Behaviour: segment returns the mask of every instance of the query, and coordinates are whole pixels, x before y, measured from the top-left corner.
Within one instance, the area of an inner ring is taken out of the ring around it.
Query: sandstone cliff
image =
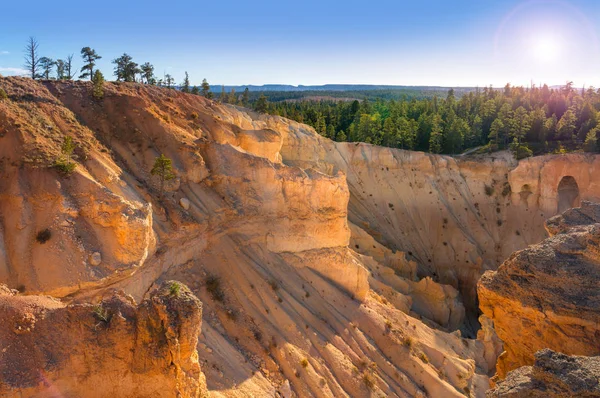
[[[201,326],[202,308],[200,301],[184,285],[169,280],[137,306],[130,296],[117,292],[96,305],[86,304],[67,305],[49,296],[22,296],[0,284],[0,396],[5,397],[155,397],[199,397],[207,394],[204,376],[201,372],[196,347]]]
[[[358,144],[334,143],[319,136],[311,128],[282,118],[264,115],[173,90],[136,84],[107,83],[103,100],[93,100],[88,82],[33,82],[27,79],[9,78],[0,80],[10,99],[0,102],[0,150],[5,158],[0,175],[0,280],[26,293],[53,293],[66,301],[96,300],[110,288],[120,288],[139,301],[164,280],[183,280],[205,305],[199,350],[210,393],[215,396],[372,396],[484,396],[500,348],[489,323],[485,323],[481,340],[464,339],[460,334],[475,337],[477,313],[476,281],[484,270],[492,269],[514,250],[542,240],[546,233],[540,221],[556,210],[541,210],[537,201],[520,202],[511,189],[510,174],[522,167],[504,154],[487,159],[460,159]],[[77,169],[66,177],[52,167],[65,136],[71,136],[76,144]],[[176,178],[169,182],[161,199],[156,178],[149,174],[155,158],[162,153],[172,159]],[[580,198],[600,197],[592,182],[579,191]],[[555,183],[530,173],[523,177],[541,181],[537,188]],[[43,243],[35,239],[39,231],[51,230],[51,238]],[[593,162],[594,157],[580,157],[574,163]],[[544,160],[560,162],[571,157],[549,157]]]
[[[484,314],[494,321],[496,330],[506,349],[498,361],[498,375],[503,378],[508,371],[520,366],[533,364],[535,352],[547,347],[570,355],[600,355],[598,337],[600,333],[600,293],[598,289],[600,282],[600,217],[600,205],[584,202],[582,208],[572,209],[548,221],[548,230],[557,234],[540,243],[516,253],[503,263],[496,272],[486,272],[480,280],[478,287],[481,308]]]
[[[516,162],[506,152],[491,156],[462,158],[399,150],[358,143],[336,143],[319,136],[310,127],[281,118],[259,115],[256,124],[280,131],[283,136],[282,157],[284,163],[314,168],[332,175],[341,170],[346,175],[350,197],[348,208],[348,219],[390,250],[401,253],[416,264],[419,277],[429,276],[438,282],[452,286],[460,292],[469,316],[463,332],[472,333],[477,327],[477,280],[487,270],[493,270],[514,252],[545,239],[544,221],[565,208],[576,206],[582,200],[600,201],[600,157],[587,154],[549,155]]]
[[[490,391],[485,395],[490,398],[543,398],[600,397],[600,357],[567,356],[547,349],[535,353],[535,362],[533,366],[525,366],[509,372],[507,378],[499,383],[497,387]]]

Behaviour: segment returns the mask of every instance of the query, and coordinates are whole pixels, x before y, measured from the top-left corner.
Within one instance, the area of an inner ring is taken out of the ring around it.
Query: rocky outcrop
[[[525,366],[509,372],[505,380],[502,381],[485,395],[489,398],[555,398],[600,397],[600,357],[569,356],[547,349],[535,353],[535,362],[533,366]]]
[[[83,288],[102,285],[124,278],[136,270],[153,251],[155,239],[152,227],[152,207],[126,185],[123,171],[108,154],[108,150],[99,143],[92,131],[78,123],[74,114],[67,109],[41,84],[32,84],[29,79],[7,78],[1,81],[2,86],[12,99],[0,102],[0,242],[0,281],[14,288],[31,293],[44,293],[62,297]],[[71,137],[76,147],[71,159],[79,165],[67,176],[52,165],[64,157],[61,147],[66,136]],[[103,262],[90,261],[94,253],[100,253]]]
[[[22,296],[0,285],[0,395],[4,397],[75,396],[84,397],[200,397],[206,394],[204,376],[200,369],[196,347],[201,326],[202,304],[183,284],[169,280],[137,306],[131,297],[116,292],[96,305],[86,304],[66,305],[56,299],[46,296]]]
[[[600,205],[585,203],[583,208],[570,210],[548,222],[548,230],[558,233],[540,243],[516,253],[503,263],[496,272],[486,272],[479,282],[478,289],[481,311],[494,321],[496,331],[504,344],[505,351],[499,359],[497,370],[500,377],[504,377],[507,372],[520,366],[533,364],[535,352],[544,348],[549,348],[571,355],[599,355],[600,313],[600,224],[595,223]]]

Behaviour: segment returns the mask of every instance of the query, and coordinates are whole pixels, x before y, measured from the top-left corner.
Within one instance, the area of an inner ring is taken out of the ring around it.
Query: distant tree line
[[[40,55],[39,43],[34,37],[30,37],[24,50],[25,56],[24,66],[32,79],[40,79],[73,80],[78,72],[73,65],[73,53],[62,59],[54,59]],[[169,88],[178,88],[172,75],[166,73],[162,79],[154,75],[154,66],[149,62],[138,65],[129,54],[125,53],[111,62],[114,66],[113,74],[118,82],[135,82],[144,84],[161,86]],[[94,97],[99,98],[103,96],[102,84],[105,80],[103,75],[96,67],[96,61],[102,58],[95,50],[89,47],[83,47],[80,52],[83,64],[80,70],[79,79],[88,79],[94,83]],[[200,87],[190,85],[189,75],[185,71],[185,77],[179,88],[183,92],[201,95],[207,98],[214,98],[206,78]]]
[[[319,134],[336,141],[364,142],[396,148],[426,151],[434,153],[457,154],[467,149],[482,146],[489,151],[511,148],[519,158],[531,155],[533,150],[537,153],[553,151],[584,150],[597,153],[600,118],[600,91],[592,87],[579,90],[570,82],[559,89],[551,89],[546,85],[539,87],[511,87],[508,83],[502,91],[486,87],[468,93],[457,99],[453,89],[449,90],[445,99],[435,96],[429,99],[358,101],[294,101],[268,102],[264,94],[252,103],[257,111],[278,115],[311,125]]]

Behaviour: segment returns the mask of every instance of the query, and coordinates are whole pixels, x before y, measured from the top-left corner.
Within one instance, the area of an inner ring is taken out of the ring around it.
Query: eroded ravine
[[[161,88],[130,84],[107,84],[105,98],[97,102],[89,96],[89,84],[81,82],[33,82],[22,78],[0,79],[11,100],[0,102],[2,177],[0,181],[0,282],[28,293],[48,293],[92,302],[116,287],[140,300],[165,279],[185,282],[204,304],[203,325],[199,346],[200,363],[212,395],[254,396],[293,392],[299,396],[368,396],[373,393],[391,396],[482,396],[488,387],[488,376],[494,374],[498,345],[491,340],[463,339],[455,330],[473,338],[478,328],[476,284],[483,271],[496,268],[512,252],[544,238],[543,219],[555,214],[564,201],[600,198],[596,157],[584,155],[549,156],[516,162],[505,155],[463,159],[356,144],[331,142],[304,125]],[[77,147],[78,168],[67,178],[51,168],[65,135],[72,135]],[[169,182],[163,200],[159,199],[156,181],[149,173],[155,158],[162,153],[171,158],[178,178]],[[48,228],[53,233],[46,243],[35,241],[38,232]],[[102,255],[100,265],[92,265],[90,258],[96,251]],[[559,182],[568,175],[578,183],[565,185]]]

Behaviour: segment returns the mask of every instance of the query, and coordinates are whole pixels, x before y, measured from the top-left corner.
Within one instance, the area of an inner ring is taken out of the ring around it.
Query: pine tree
[[[165,76],[164,83],[167,87],[168,88],[172,88],[174,84],[174,79],[170,74],[166,74]]]
[[[154,76],[154,66],[148,62],[147,62],[143,64],[142,64],[140,68],[142,75],[142,83],[145,79],[145,83],[153,85],[156,84],[156,80]]]
[[[493,122],[491,126],[490,131],[488,138],[490,140],[490,144],[493,145],[492,150],[497,150],[501,136],[502,132],[505,128],[504,124],[501,119],[497,118]]]
[[[200,90],[197,86],[193,86],[190,92],[195,95],[200,95]]]
[[[76,167],[76,163],[71,161],[73,153],[75,148],[75,144],[70,136],[66,136],[61,146],[61,150],[62,156],[55,162],[54,166],[58,168],[62,172],[66,174],[70,174]]]
[[[201,92],[204,97],[209,98],[210,88],[210,86],[206,79],[203,79],[201,87]]]
[[[88,76],[91,80],[93,78],[94,70],[95,65],[97,60],[103,58],[98,55],[95,51],[89,47],[83,47],[80,52],[84,62],[84,66],[81,69],[82,73],[79,77],[80,79],[84,79]]]
[[[226,103],[227,101],[227,97],[225,91],[225,87],[226,86],[222,85],[219,100],[222,103]]]
[[[529,114],[527,112],[524,107],[520,106],[514,113],[511,129],[510,135],[517,143],[519,145],[529,131],[531,127]]]
[[[429,142],[429,151],[432,153],[439,154],[442,150],[443,138],[442,125],[442,121],[441,116],[436,114],[432,121],[432,129]]]
[[[249,101],[249,91],[248,87],[246,87],[243,93],[242,98],[242,105],[246,107],[248,105]]]
[[[103,75],[100,70],[96,70],[92,79],[93,85],[93,97],[97,99],[102,99],[104,95],[103,87],[105,80]]]
[[[573,138],[573,135],[575,131],[576,125],[576,119],[575,115],[571,109],[568,109],[561,118],[557,125],[557,133],[559,139],[569,140]]]
[[[40,66],[42,73],[38,76],[46,80],[50,79],[50,76],[51,72],[55,65],[55,61],[53,59],[46,57],[42,57],[39,61]]]
[[[136,75],[142,73],[142,70],[139,68],[137,63],[133,62],[132,57],[125,53],[122,56],[113,60],[112,63],[115,64],[114,74],[117,78],[117,81],[132,82],[136,82]]]
[[[59,80],[64,80],[65,78],[65,64],[64,60],[60,59],[59,59],[55,61],[56,71],[56,79]]]
[[[162,154],[156,158],[152,169],[151,170],[151,175],[158,176],[160,183],[160,198],[162,199],[164,191],[164,182],[175,178],[172,167],[172,160]]]
[[[232,88],[228,96],[228,98],[227,102],[234,105],[237,103],[237,99],[236,97],[235,90],[236,89]]]
[[[600,130],[600,128],[596,127],[588,131],[585,141],[584,146],[585,151],[594,153],[598,152],[598,133]]]
[[[257,101],[255,105],[255,110],[260,113],[266,113],[268,109],[268,101],[265,95],[261,94]]]
[[[181,91],[185,93],[189,93],[190,91],[190,84],[188,72],[186,70],[184,80],[181,86]]]

